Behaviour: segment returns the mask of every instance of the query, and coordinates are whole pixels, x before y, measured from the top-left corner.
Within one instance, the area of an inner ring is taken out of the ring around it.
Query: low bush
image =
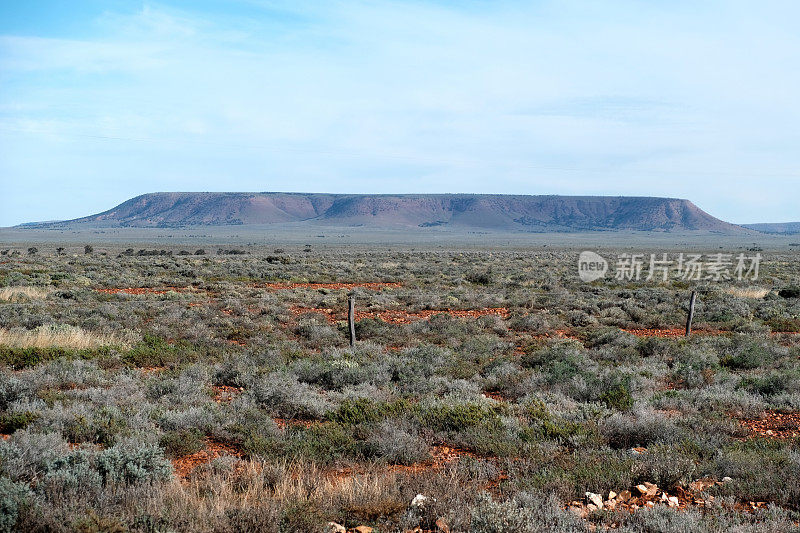
[[[159,444],[168,456],[175,458],[187,456],[199,451],[204,448],[204,443],[203,434],[195,428],[190,429],[185,429],[166,432],[159,440]]]
[[[734,370],[748,370],[767,366],[773,362],[777,357],[774,349],[767,345],[762,341],[746,339],[742,339],[738,335],[731,343],[729,351],[720,357],[720,364],[725,367]]]
[[[145,335],[141,342],[123,354],[122,361],[131,367],[157,367],[170,366],[197,361],[200,355],[195,347],[184,341],[177,341],[170,343],[164,339],[153,335]]]
[[[278,371],[269,374],[256,381],[248,391],[248,395],[252,397],[254,401],[276,415],[288,418],[321,418],[330,410],[330,404],[328,400],[308,384],[299,382],[296,376],[287,372]]]
[[[525,493],[519,494],[514,498],[508,500],[496,501],[487,493],[480,493],[471,514],[469,529],[470,533],[582,533],[586,531],[586,527],[582,520],[570,512],[562,509],[559,501],[552,496],[542,496]]]
[[[127,427],[127,420],[116,407],[103,407],[91,413],[79,414],[65,422],[63,432],[68,441],[74,443],[97,443],[107,447],[114,444]]]
[[[601,433],[606,439],[612,448],[628,448],[640,446],[645,447],[653,443],[675,443],[683,437],[683,431],[672,421],[651,411],[641,411],[630,415],[614,414],[600,422],[599,426]]]
[[[7,533],[18,531],[17,524],[20,515],[29,504],[29,499],[31,495],[30,490],[27,485],[21,483],[17,483],[5,477],[0,477],[0,532]]]
[[[20,370],[26,368],[34,366],[41,363],[61,359],[69,360],[72,359],[100,359],[109,357],[114,351],[109,347],[105,347],[81,349],[74,349],[58,347],[13,347],[0,345],[0,363],[7,365],[16,370]]]
[[[388,419],[379,424],[366,439],[366,455],[385,460],[390,463],[409,465],[416,462],[421,461],[427,457],[429,448],[424,439],[420,437],[418,433],[407,424],[395,419]]]
[[[166,480],[172,475],[172,464],[164,458],[163,451],[156,446],[145,444],[133,446],[129,445],[118,445],[99,452],[96,457],[97,470],[104,482],[129,483],[153,482]]]
[[[499,405],[486,405],[467,402],[445,400],[437,403],[427,404],[420,404],[416,406],[416,415],[421,424],[435,431],[457,431],[486,422],[498,421],[500,414],[504,412],[504,408]]]
[[[25,429],[30,424],[40,417],[39,413],[31,411],[22,411],[20,412],[7,412],[0,415],[0,433],[9,434],[21,429]]]

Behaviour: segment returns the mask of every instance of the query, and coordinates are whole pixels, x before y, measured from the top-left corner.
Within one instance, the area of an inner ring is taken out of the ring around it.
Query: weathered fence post
[[[348,322],[350,338],[350,346],[353,347],[356,339],[355,328],[354,312],[355,300],[354,295],[350,294],[348,297]]]
[[[691,331],[691,326],[695,307],[696,291],[692,291],[691,294],[689,304],[688,314],[687,318],[685,335],[687,338],[690,337]]]

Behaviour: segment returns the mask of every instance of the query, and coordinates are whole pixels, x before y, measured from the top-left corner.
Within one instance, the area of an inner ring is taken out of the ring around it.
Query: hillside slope
[[[333,225],[352,226],[425,228],[438,226],[519,231],[583,231],[587,230],[702,231],[737,233],[750,231],[711,216],[687,200],[673,198],[456,194],[363,195],[300,193],[188,193],[166,192],[141,195],[102,213],[67,222],[66,224],[97,223],[110,226],[165,227],[204,225],[239,225],[305,222]]]
[[[743,227],[765,233],[782,234],[792,235],[795,234],[800,234],[800,222],[788,222],[784,223],[766,223],[744,224]]]

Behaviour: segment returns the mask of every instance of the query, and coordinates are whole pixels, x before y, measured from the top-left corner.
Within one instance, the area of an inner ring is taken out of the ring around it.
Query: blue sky
[[[435,192],[640,195],[688,198],[714,215],[736,223],[800,220],[800,39],[798,2],[678,1],[334,1],[304,2],[275,0],[154,2],[102,1],[31,1],[0,1],[0,227],[28,221],[72,218],[105,210],[133,196],[155,191]]]

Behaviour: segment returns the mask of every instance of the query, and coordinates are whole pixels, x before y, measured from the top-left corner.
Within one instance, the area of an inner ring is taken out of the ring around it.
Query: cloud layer
[[[71,35],[53,30],[60,21],[24,31],[6,28],[0,39],[0,173],[6,193],[0,201],[0,225],[80,216],[105,209],[136,194],[160,190],[263,190],[333,192],[495,192],[499,193],[647,195],[689,198],[714,215],[736,222],[800,219],[792,192],[799,185],[800,38],[794,26],[800,7],[793,2],[488,2],[346,2],[297,7],[295,2],[209,3],[202,10],[169,4],[117,5],[116,11],[92,11]]]

